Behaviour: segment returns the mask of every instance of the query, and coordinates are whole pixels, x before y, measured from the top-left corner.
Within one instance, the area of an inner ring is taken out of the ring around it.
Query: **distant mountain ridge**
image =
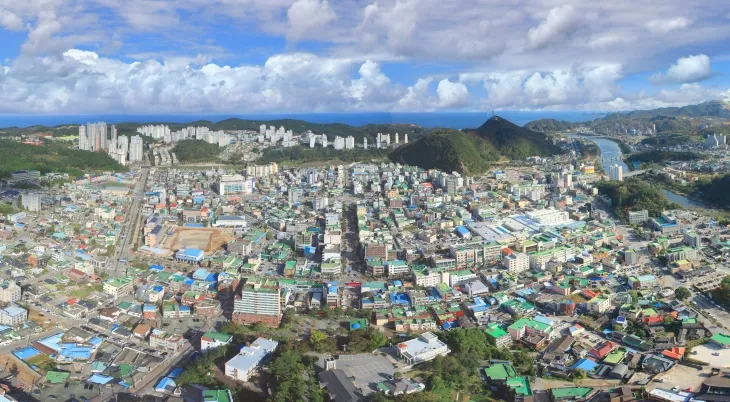
[[[560,153],[560,148],[554,145],[542,134],[516,125],[495,115],[478,128],[459,131],[446,129],[435,130],[423,138],[395,149],[389,156],[392,161],[417,166],[426,169],[438,169],[448,172],[455,171],[467,174],[481,174],[502,157],[513,159],[523,159],[530,156],[547,156]]]
[[[730,102],[714,100],[694,105],[660,108],[649,110],[638,110],[612,113],[590,121],[574,123],[552,119],[541,119],[532,121],[526,124],[525,128],[540,132],[553,132],[568,131],[580,127],[586,127],[601,133],[624,133],[631,129],[650,134],[677,134],[688,135],[707,134],[702,132],[709,126],[717,125],[717,119],[730,119]],[[713,131],[711,126],[709,132]]]

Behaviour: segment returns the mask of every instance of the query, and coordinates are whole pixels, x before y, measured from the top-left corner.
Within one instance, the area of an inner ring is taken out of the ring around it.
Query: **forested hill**
[[[561,152],[560,148],[552,144],[551,140],[543,134],[518,126],[511,122],[498,116],[494,116],[477,129],[464,131],[477,135],[478,137],[491,143],[494,148],[502,155],[512,159],[523,159],[530,156],[547,156],[559,153]]]
[[[471,175],[484,173],[493,163],[503,157],[514,159],[523,159],[530,156],[546,156],[560,153],[561,149],[553,144],[545,135],[518,126],[500,117],[495,116],[490,119],[482,126],[476,129],[460,131],[452,130],[435,130],[425,137],[396,149],[389,156],[392,161],[417,166],[426,169],[436,168],[447,172],[456,171]]]
[[[64,147],[60,145],[51,143],[43,146],[35,146],[7,140],[0,140],[0,177],[9,177],[11,172],[19,170],[37,170],[44,173],[53,172],[69,173],[70,175],[77,176],[89,171],[99,172],[106,171],[122,172],[129,170],[103,152],[89,152]]]

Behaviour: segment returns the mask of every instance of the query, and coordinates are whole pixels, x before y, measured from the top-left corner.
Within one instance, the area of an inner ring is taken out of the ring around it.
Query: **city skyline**
[[[200,113],[215,114],[301,112],[540,110],[545,111],[611,111],[685,105],[730,96],[730,54],[725,43],[730,33],[730,5],[671,1],[658,4],[621,1],[605,4],[571,1],[543,3],[533,2],[476,2],[468,7],[458,2],[415,1],[231,0],[202,3],[188,0],[175,2],[58,0],[53,2],[4,2],[0,9],[0,37],[5,45],[0,53],[0,114]]]

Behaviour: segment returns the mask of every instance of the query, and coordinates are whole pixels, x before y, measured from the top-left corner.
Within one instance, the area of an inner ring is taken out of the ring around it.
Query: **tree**
[[[692,295],[691,294],[690,290],[685,287],[680,287],[675,290],[675,297],[679,300],[684,300],[690,297]]]
[[[663,325],[666,327],[670,326],[674,323],[674,319],[672,316],[668,315],[666,315],[663,320]]]
[[[395,379],[399,379],[403,378],[403,373],[399,371],[397,372],[395,372],[393,376]]]
[[[576,369],[572,371],[570,377],[575,380],[576,379],[583,379],[587,377],[587,373],[582,369]]]

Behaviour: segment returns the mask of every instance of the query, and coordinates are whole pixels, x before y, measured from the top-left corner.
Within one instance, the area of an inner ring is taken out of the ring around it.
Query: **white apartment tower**
[[[129,146],[129,162],[139,162],[143,160],[143,142],[142,137],[138,136],[132,136]]]
[[[623,168],[621,165],[615,164],[609,167],[609,177],[611,180],[618,181],[623,181]]]

